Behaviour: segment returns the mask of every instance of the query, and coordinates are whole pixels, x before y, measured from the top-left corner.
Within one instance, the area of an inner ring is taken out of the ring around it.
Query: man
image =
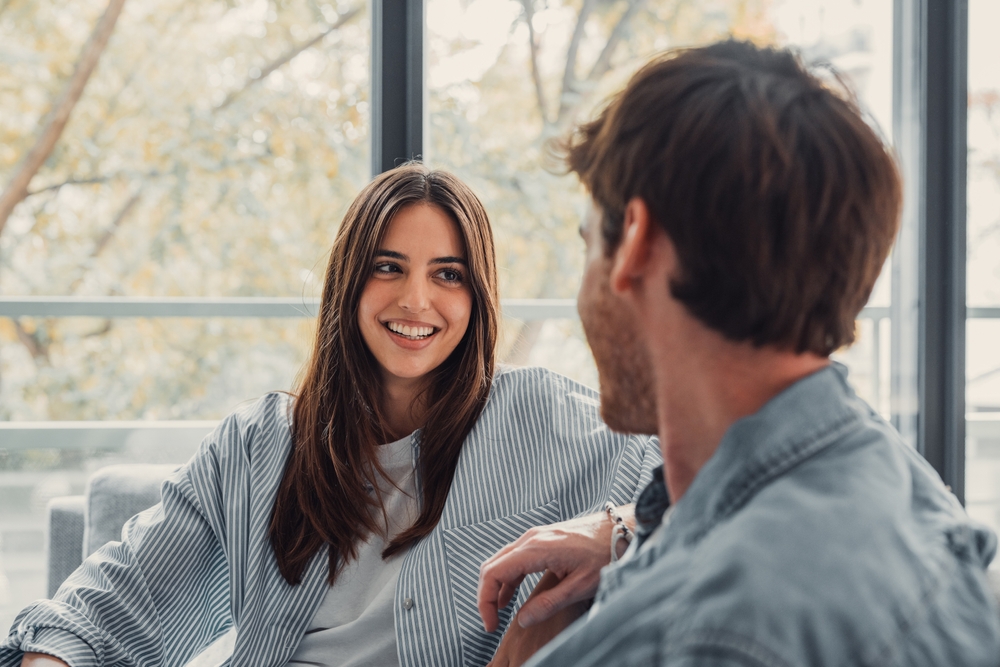
[[[856,318],[869,296],[897,232],[902,189],[890,150],[864,122],[855,104],[827,88],[790,53],[731,41],[670,54],[647,65],[594,121],[578,130],[565,147],[569,165],[589,189],[595,207],[581,228],[588,254],[578,307],[600,374],[603,417],[617,431],[659,434],[665,466],[635,507],[639,533],[622,562],[604,569],[591,611],[536,654],[531,665],[996,665],[1000,660],[1000,617],[984,573],[996,550],[996,536],[973,523],[930,466],[848,387],[845,369],[829,361],[830,353],[854,341]],[[555,587],[536,593],[519,614],[522,627],[550,617],[555,611],[594,594],[593,573],[601,549],[608,562],[610,521],[592,518],[532,531],[482,565],[480,608],[487,630],[525,573],[547,569]]]

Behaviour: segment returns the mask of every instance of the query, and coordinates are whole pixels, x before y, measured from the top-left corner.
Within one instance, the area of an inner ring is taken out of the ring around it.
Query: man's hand
[[[585,602],[577,602],[566,607],[544,622],[537,623],[529,628],[522,627],[519,623],[511,622],[493,658],[487,667],[518,667],[523,664],[542,647],[586,612],[589,605]],[[535,598],[543,592],[551,589],[559,583],[559,579],[551,572],[547,572],[532,592],[528,602]]]
[[[548,570],[559,582],[553,587],[532,595],[517,615],[517,622],[523,629],[550,618],[568,605],[593,598],[598,586],[600,569],[610,562],[610,545],[612,524],[606,513],[602,512],[564,522],[532,528],[516,541],[503,548],[481,566],[478,594],[478,608],[488,633],[499,627],[498,610],[506,606],[527,574]],[[631,528],[634,524],[634,505],[628,505],[617,510]]]

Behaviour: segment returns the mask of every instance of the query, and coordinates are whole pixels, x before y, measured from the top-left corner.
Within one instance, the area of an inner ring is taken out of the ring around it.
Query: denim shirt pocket
[[[522,534],[533,527],[562,521],[559,500],[551,500],[543,505],[505,517],[443,530],[445,552],[455,604],[456,616],[461,636],[464,665],[484,665],[491,659],[512,616],[525,600],[540,578],[540,573],[526,577],[514,599],[506,608],[499,610],[500,625],[492,634],[484,631],[476,603],[481,564],[503,547],[519,538]]]

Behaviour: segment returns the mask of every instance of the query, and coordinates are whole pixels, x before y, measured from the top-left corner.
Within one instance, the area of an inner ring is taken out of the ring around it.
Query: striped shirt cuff
[[[73,667],[98,667],[98,662],[93,649],[83,640],[72,632],[61,628],[23,626],[16,629],[0,647],[0,667],[14,667],[20,665],[23,654],[28,652],[41,653],[56,657]]]

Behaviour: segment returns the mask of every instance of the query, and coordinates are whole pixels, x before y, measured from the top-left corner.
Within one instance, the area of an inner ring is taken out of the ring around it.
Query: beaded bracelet
[[[613,525],[612,532],[610,549],[611,555],[611,562],[616,562],[619,560],[617,550],[617,545],[620,540],[624,539],[627,543],[631,543],[633,539],[633,533],[624,522],[623,518],[619,515],[615,506],[610,501],[605,504],[605,510]]]

